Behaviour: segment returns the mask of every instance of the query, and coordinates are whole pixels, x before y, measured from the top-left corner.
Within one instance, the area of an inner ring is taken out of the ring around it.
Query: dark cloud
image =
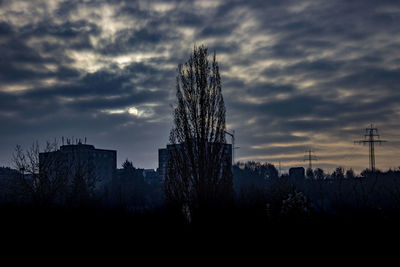
[[[206,27],[199,33],[199,37],[206,37],[204,38],[211,37],[216,36],[216,35],[220,37],[226,37],[231,35],[234,29],[236,29],[238,25],[233,23],[231,24],[224,24],[226,25],[214,24]]]
[[[51,36],[66,41],[73,38],[79,38],[86,34],[97,34],[101,31],[96,25],[92,23],[88,23],[87,21],[83,20],[74,21],[74,22],[67,21],[64,23],[54,25],[51,20],[49,21],[43,21],[37,25],[33,24],[26,25],[19,30],[26,35],[38,37],[42,37]]]
[[[1,22],[0,23],[0,36],[7,36],[13,33],[13,30],[11,25],[3,21]]]
[[[304,163],[299,156],[309,147],[315,147],[322,156],[320,166],[330,168],[340,165],[360,169],[366,166],[366,150],[353,148],[352,140],[360,138],[363,128],[374,122],[390,136],[400,129],[396,123],[399,115],[400,49],[400,4],[396,1],[359,0],[355,1],[296,1],[292,0],[250,1],[55,1],[45,2],[1,1],[0,42],[0,147],[0,163],[9,164],[13,146],[18,143],[26,144],[37,139],[42,141],[61,136],[86,136],[97,146],[118,149],[119,161],[129,157],[140,167],[157,167],[157,148],[166,144],[172,121],[170,104],[174,104],[176,65],[185,61],[194,45],[204,43],[208,44],[211,52],[216,51],[221,68],[223,88],[227,110],[227,126],[236,130],[239,149],[236,155],[238,159],[270,160],[276,164],[280,159],[285,167]],[[384,156],[394,160],[383,163],[382,167],[397,165],[398,157],[387,152]],[[134,106],[139,112],[135,115],[127,111]]]

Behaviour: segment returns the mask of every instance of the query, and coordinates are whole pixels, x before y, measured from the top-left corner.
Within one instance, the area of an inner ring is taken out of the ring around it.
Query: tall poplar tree
[[[221,79],[215,51],[210,59],[207,47],[202,45],[194,49],[187,62],[178,66],[178,73],[176,81],[176,90],[177,104],[174,110],[174,125],[170,133],[169,158],[165,183],[166,196],[169,201],[178,205],[192,218],[205,213],[216,208],[221,208],[232,199],[233,193],[231,163],[231,152],[225,141],[225,106],[222,94]]]

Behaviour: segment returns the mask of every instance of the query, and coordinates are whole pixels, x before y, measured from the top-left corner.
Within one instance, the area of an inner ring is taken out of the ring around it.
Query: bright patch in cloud
[[[128,109],[128,113],[135,116],[138,116],[139,112],[137,108],[133,107],[131,107]]]
[[[122,114],[126,112],[125,110],[121,109],[115,109],[111,110],[105,110],[106,113],[111,114]]]

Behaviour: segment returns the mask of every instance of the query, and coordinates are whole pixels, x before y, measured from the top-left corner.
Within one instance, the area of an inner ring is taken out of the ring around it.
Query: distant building
[[[169,155],[170,151],[176,147],[180,148],[181,144],[173,145],[169,144],[166,148],[162,148],[158,150],[158,157],[159,161],[158,174],[160,179],[163,180],[165,179],[167,171],[167,167],[169,158]],[[224,144],[225,152],[225,154],[228,158],[230,164],[232,165],[232,145],[230,144]]]
[[[0,167],[0,203],[4,203],[9,202],[13,200],[15,200],[13,196],[14,196],[14,191],[11,185],[15,184],[15,178],[19,175],[21,175],[19,171],[12,169],[8,167]]]
[[[162,148],[158,150],[158,160],[159,164],[158,171],[159,178],[163,181],[166,176],[167,167],[168,161],[168,146],[167,144],[167,148]]]
[[[56,163],[57,164],[72,170],[69,174],[70,176],[74,175],[73,169],[77,169],[78,163],[85,167],[86,171],[90,171],[91,175],[94,175],[99,181],[95,188],[99,188],[108,183],[116,176],[117,158],[117,153],[115,150],[97,149],[92,145],[79,143],[77,144],[62,145],[59,150],[52,152],[39,153],[39,158],[40,166],[52,165],[54,168]]]
[[[302,167],[293,167],[289,169],[289,175],[291,179],[298,180],[304,180],[305,178],[305,169]]]
[[[14,177],[20,173],[17,170],[9,168],[10,167],[0,167],[0,181],[11,179]]]
[[[159,177],[158,172],[157,172],[153,169],[144,169],[143,172],[143,176],[145,180],[145,182],[151,185],[159,180]]]

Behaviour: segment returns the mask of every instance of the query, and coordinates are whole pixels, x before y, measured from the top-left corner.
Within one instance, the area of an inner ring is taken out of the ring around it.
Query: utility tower
[[[235,164],[235,150],[241,147],[235,147],[235,130],[233,130],[232,133],[228,132],[229,131],[224,131],[227,135],[231,136],[232,144],[232,165]]]
[[[317,161],[317,157],[314,155],[312,154],[315,152],[310,149],[305,152],[308,153],[304,155],[304,161],[308,161],[309,163],[309,167],[307,168],[312,169],[312,161]]]
[[[361,144],[365,145],[368,144],[369,146],[369,166],[371,171],[374,172],[375,170],[375,146],[374,148],[375,143],[381,144],[388,141],[384,140],[379,140],[380,136],[377,128],[373,127],[373,124],[371,124],[370,127],[366,128],[365,131],[364,140],[358,140],[353,142],[356,144]]]

